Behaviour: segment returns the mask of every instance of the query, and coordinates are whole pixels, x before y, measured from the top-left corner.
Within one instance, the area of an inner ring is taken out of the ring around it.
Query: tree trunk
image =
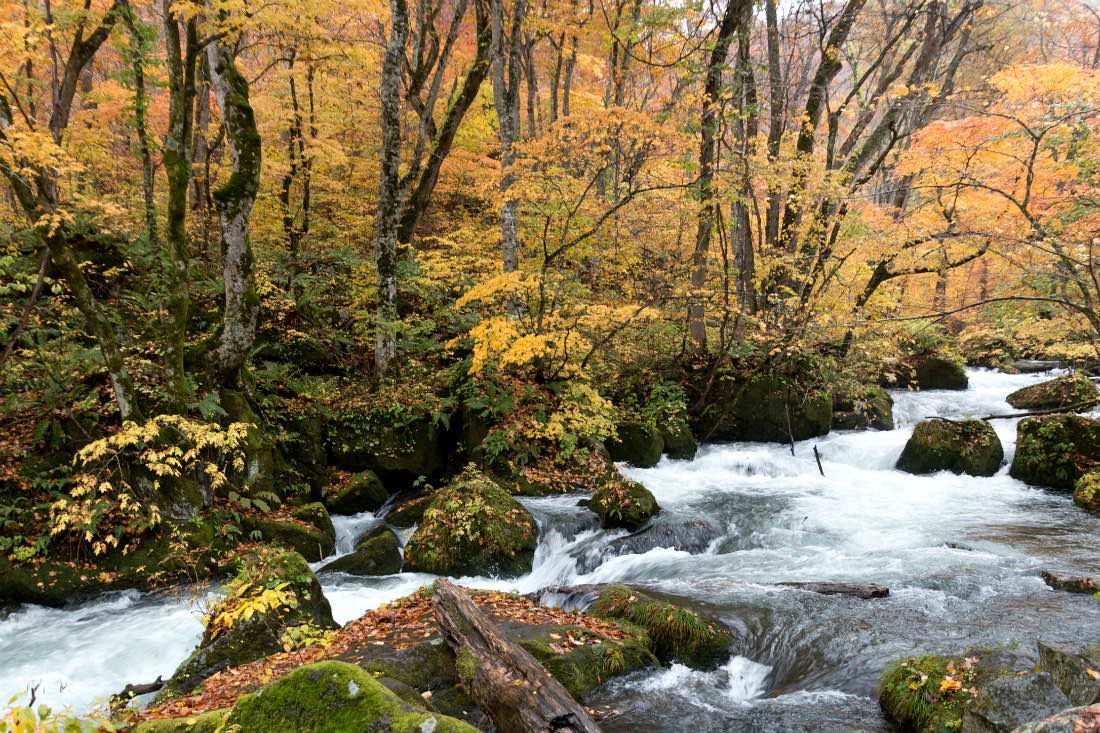
[[[233,388],[238,385],[240,371],[254,342],[259,309],[259,299],[256,291],[253,256],[250,244],[250,219],[259,185],[261,166],[261,143],[249,97],[249,84],[235,65],[232,48],[221,39],[207,45],[207,62],[210,81],[221,110],[227,141],[233,164],[229,180],[213,194],[222,229],[223,275],[225,294],[221,341],[215,355],[216,366],[222,385]]]
[[[150,140],[147,122],[147,115],[149,103],[145,80],[145,64],[149,46],[143,33],[144,27],[140,25],[131,8],[126,9],[126,23],[130,32],[129,47],[130,61],[134,77],[134,124],[137,137],[137,145],[143,173],[143,199],[146,227],[146,238],[155,249],[159,242],[154,195],[154,173]]]
[[[519,91],[522,44],[521,29],[526,7],[525,0],[516,0],[510,20],[509,37],[505,37],[505,19],[504,0],[492,0],[491,9],[492,56],[492,81],[494,104],[497,113],[501,154],[501,174],[499,189],[502,199],[501,210],[502,260],[504,272],[515,272],[518,268],[520,246],[516,213],[517,203],[510,195],[509,190],[514,180],[511,168],[514,161],[513,147],[518,138],[519,108]]]
[[[375,372],[380,377],[385,374],[396,353],[397,293],[397,241],[398,237],[399,171],[401,152],[401,91],[402,71],[408,27],[406,0],[390,0],[391,32],[383,60],[380,84],[381,111],[380,118],[381,135],[380,176],[374,242],[377,276],[377,299],[375,354]]]
[[[769,126],[767,142],[768,160],[774,161],[778,160],[780,145],[785,125],[784,117],[785,113],[783,79],[780,58],[778,20],[775,0],[766,0],[765,5],[767,34],[768,75],[769,97]],[[768,186],[764,241],[769,248],[774,248],[778,242],[779,224],[782,208],[782,191],[776,184],[769,182]]]
[[[445,640],[457,656],[459,673],[466,690],[484,710],[497,730],[513,733],[601,733],[599,729],[586,712],[552,676],[525,650],[505,637],[498,626],[470,600],[464,592],[447,580],[441,579],[434,584],[432,603],[438,625]]]
[[[752,0],[730,0],[726,8],[715,45],[710,56],[705,78],[701,127],[701,137],[699,161],[699,174],[697,186],[700,203],[690,279],[692,292],[688,310],[688,330],[693,350],[699,355],[706,351],[705,305],[702,292],[706,285],[710,242],[714,219],[714,199],[713,181],[716,159],[720,109],[719,100],[722,84],[722,75],[730,46],[742,19],[744,8]]]
[[[566,65],[562,94],[562,116],[568,117],[570,114],[570,103],[572,82],[576,65],[577,57],[577,39],[575,35],[570,38],[571,48],[570,55]]]

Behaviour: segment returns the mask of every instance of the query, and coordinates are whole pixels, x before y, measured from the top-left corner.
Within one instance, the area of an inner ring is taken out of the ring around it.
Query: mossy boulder
[[[182,718],[149,720],[140,723],[132,729],[132,733],[223,733],[226,729],[226,721],[231,711],[227,709],[209,711],[203,714]]]
[[[410,415],[379,408],[348,409],[339,414],[329,423],[326,439],[331,464],[350,470],[372,469],[385,480],[410,485],[419,476],[440,476],[447,469],[448,441],[447,432],[432,415]]]
[[[218,720],[223,726],[209,730],[237,730],[252,733],[274,733],[278,731],[298,731],[316,733],[350,733],[360,731],[383,733],[477,733],[477,729],[462,721],[425,710],[401,699],[366,671],[355,665],[339,661],[326,661],[301,667],[254,693],[241,697],[231,710],[209,714],[211,722]],[[170,733],[192,731],[196,729],[163,727],[167,721],[160,721],[160,727],[144,722],[134,733]]]
[[[859,430],[872,429],[885,431],[894,429],[893,411],[893,399],[887,391],[878,385],[858,385],[858,386],[837,392],[834,396],[834,409],[832,427],[839,430]]]
[[[655,466],[659,462],[665,447],[661,432],[653,425],[635,422],[627,422],[617,426],[616,437],[607,441],[607,448],[612,461],[622,461],[634,466],[643,468]]]
[[[919,422],[907,443],[896,465],[898,469],[915,474],[926,474],[944,470],[978,476],[992,476],[997,472],[1003,459],[1003,449],[995,431],[987,422],[979,420],[953,421],[938,419]]]
[[[1060,409],[1093,401],[1100,397],[1100,393],[1090,380],[1082,373],[1077,372],[1019,389],[1009,394],[1006,400],[1014,408],[1027,410]]]
[[[588,507],[600,517],[601,526],[605,528],[626,528],[633,531],[639,529],[661,510],[653,494],[639,482],[616,476],[607,479],[593,494]]]
[[[1074,491],[1079,479],[1100,465],[1100,423],[1091,419],[1074,415],[1061,414],[1038,417],[1025,418],[1018,423],[1016,449],[1010,472],[1013,477],[1030,484],[1068,492]]]
[[[698,452],[699,445],[686,420],[680,417],[658,427],[664,443],[664,451],[669,458],[677,460],[693,460]]]
[[[381,480],[375,472],[370,470],[355,473],[346,485],[333,489],[325,498],[325,503],[329,511],[335,514],[350,515],[368,511],[375,511],[385,504],[389,497],[388,493]]]
[[[530,571],[538,535],[538,527],[530,513],[494,481],[472,466],[468,467],[447,486],[434,494],[416,531],[409,540],[405,549],[405,566],[410,570],[454,576],[469,575],[496,575],[502,577],[514,577]]]
[[[518,639],[518,644],[529,652],[578,701],[611,677],[655,665],[658,661],[649,648],[649,638],[641,628],[623,624],[632,635],[621,641],[597,634],[583,626],[567,625],[540,629],[536,635]]]
[[[247,515],[242,518],[242,527],[248,532],[259,532],[263,541],[280,545],[295,550],[309,561],[318,561],[333,553],[335,549],[335,531],[328,512],[320,502],[314,502],[292,510],[290,518],[266,515]]]
[[[918,733],[946,733],[960,728],[964,712],[974,701],[975,696],[971,692],[976,675],[973,665],[964,658],[935,655],[927,655],[897,660],[888,666],[881,677],[879,689],[879,703],[885,714],[903,730]],[[945,689],[941,689],[949,675],[952,680]]]
[[[421,522],[424,514],[431,504],[432,496],[418,496],[402,502],[384,515],[384,520],[392,526],[403,529],[411,528]]]
[[[723,382],[715,386],[702,412],[695,419],[694,432],[706,440],[735,440],[769,442],[784,442],[822,436],[831,431],[833,406],[830,394],[824,390],[807,388],[786,377],[761,374],[742,382]]]
[[[729,658],[729,649],[733,641],[732,635],[728,628],[716,619],[672,601],[661,599],[628,586],[612,585],[602,591],[585,612],[604,618],[618,619],[643,628],[648,635],[653,652],[664,665],[675,662],[702,669],[714,668]]]
[[[393,530],[381,525],[368,533],[357,542],[353,552],[333,560],[321,568],[319,572],[342,572],[353,575],[364,576],[390,575],[400,572],[402,565],[402,559],[399,540]]]
[[[1078,478],[1074,488],[1074,503],[1093,514],[1100,514],[1100,471],[1092,471]]]
[[[909,357],[888,373],[884,374],[880,384],[885,387],[912,388],[923,390],[964,390],[968,388],[969,382],[964,366],[960,361],[948,356],[934,353],[926,353]]]
[[[1038,645],[1041,669],[1048,673],[1073,706],[1093,705],[1100,702],[1100,678],[1095,673],[1100,667],[1100,644],[1091,645],[1082,649],[1073,648],[1063,645],[1040,641]]]
[[[230,584],[227,595],[211,610],[203,637],[194,651],[176,670],[161,692],[162,698],[187,693],[216,672],[256,660],[284,649],[283,634],[292,628],[305,626],[317,630],[337,628],[328,602],[317,579],[302,556],[295,552],[278,548],[264,548],[240,558],[238,574]]]

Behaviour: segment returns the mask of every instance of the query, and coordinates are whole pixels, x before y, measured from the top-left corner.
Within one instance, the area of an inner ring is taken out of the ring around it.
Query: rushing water
[[[734,630],[736,642],[728,663],[704,673],[680,666],[642,671],[610,682],[586,702],[614,711],[601,725],[608,733],[694,731],[887,731],[874,698],[878,675],[890,659],[916,652],[954,652],[973,644],[1014,643],[1029,652],[1036,637],[1075,643],[1100,629],[1100,605],[1092,597],[1049,591],[1037,575],[1040,569],[1100,574],[1100,520],[1076,509],[1068,496],[1031,488],[1007,476],[1015,439],[1014,420],[993,422],[1006,450],[1006,467],[992,479],[953,475],[913,476],[892,469],[915,423],[926,416],[980,416],[1011,411],[1004,398],[1010,391],[1051,375],[1006,375],[975,369],[967,392],[896,393],[894,432],[837,433],[791,446],[741,443],[706,446],[693,462],[663,460],[656,468],[625,471],[651,488],[663,508],[660,523],[699,518],[718,523],[718,535],[700,555],[663,548],[604,559],[600,549],[626,533],[599,531],[591,512],[577,506],[578,495],[524,500],[543,528],[533,573],[511,581],[464,577],[464,584],[529,592],[551,585],[627,581],[683,597],[719,616]],[[0,622],[0,697],[40,681],[39,698],[83,708],[126,684],[170,673],[200,636],[201,628],[192,600],[128,592],[62,611],[25,606]],[[409,573],[379,578],[321,577],[336,617],[341,623],[431,581],[433,576]],[[775,587],[784,581],[844,581],[887,585],[892,591],[887,599],[868,601]],[[372,514],[334,519],[340,535],[337,552],[350,551],[353,539],[378,521]],[[813,447],[821,453],[824,476],[819,475]]]

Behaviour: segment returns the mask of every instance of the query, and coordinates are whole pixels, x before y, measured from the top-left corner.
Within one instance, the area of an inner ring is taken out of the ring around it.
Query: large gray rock
[[[578,569],[583,573],[589,572],[613,557],[631,554],[642,554],[656,548],[667,548],[695,554],[705,552],[713,541],[722,535],[722,528],[717,522],[703,518],[668,517],[664,519],[658,519],[648,526],[627,536],[613,540],[603,547],[586,549],[578,560]]]
[[[1086,707],[1079,707],[1063,711],[1047,718],[1025,724],[1013,730],[1012,733],[1100,733],[1100,704]]]
[[[1048,642],[1038,641],[1041,668],[1050,675],[1056,684],[1067,697],[1074,706],[1091,705],[1100,701],[1100,644],[1081,650]]]
[[[1051,675],[1044,673],[1029,673],[1020,675],[1005,675],[994,678],[982,686],[974,703],[967,709],[962,718],[961,733],[1009,733],[1017,727],[1030,721],[1040,719],[1070,707],[1070,702],[1055,683]]]

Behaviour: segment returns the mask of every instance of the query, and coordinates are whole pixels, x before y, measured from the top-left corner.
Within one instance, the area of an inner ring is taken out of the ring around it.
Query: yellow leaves
[[[519,296],[537,286],[537,277],[517,271],[497,275],[481,282],[471,288],[454,302],[456,307],[461,308],[473,303],[486,303],[497,302]]]
[[[962,682],[950,675],[946,675],[939,685],[939,693],[953,692],[962,689]]]
[[[1091,668],[1087,668],[1086,673],[1090,678],[1100,680],[1100,672]]]

